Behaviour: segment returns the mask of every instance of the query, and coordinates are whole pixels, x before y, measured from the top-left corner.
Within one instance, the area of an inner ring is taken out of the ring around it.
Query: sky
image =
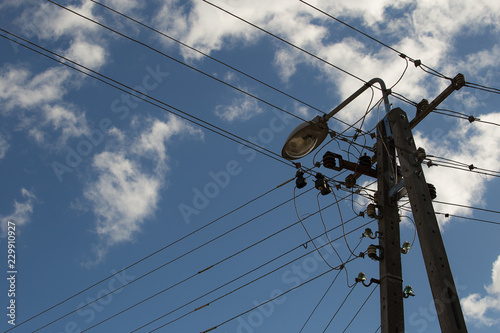
[[[500,89],[500,3],[495,0],[386,1],[262,0],[167,1],[105,0],[44,1],[4,0],[0,2],[0,184],[0,249],[4,253],[3,276],[13,277],[0,283],[3,312],[0,328],[14,332],[153,332],[203,332],[215,327],[214,332],[376,332],[380,324],[379,289],[354,283],[359,271],[378,279],[378,262],[357,255],[378,241],[360,237],[365,228],[377,229],[377,222],[359,215],[373,199],[374,179],[362,175],[353,191],[341,184],[349,173],[330,170],[318,163],[327,150],[338,154],[354,163],[374,146],[373,129],[385,114],[380,89],[369,89],[329,121],[329,128],[339,134],[299,162],[308,171],[306,188],[295,188],[296,165],[280,157],[285,139],[298,124],[332,110],[370,79],[380,77],[391,90],[390,108],[400,107],[413,119],[416,102],[434,99],[461,72],[467,82]],[[440,105],[445,114],[431,113],[412,131],[417,147],[425,148],[430,166],[423,166],[425,178],[438,189],[434,205],[469,332],[497,332],[500,328],[500,261],[499,234],[498,224],[500,115],[498,94],[466,86],[455,92]],[[406,333],[440,332],[417,236],[405,197],[400,201],[401,239],[414,245],[402,258],[404,285],[412,285],[415,295],[404,300]],[[314,186],[317,172],[327,177],[334,192],[323,197]],[[8,254],[15,254],[14,274],[8,266]]]

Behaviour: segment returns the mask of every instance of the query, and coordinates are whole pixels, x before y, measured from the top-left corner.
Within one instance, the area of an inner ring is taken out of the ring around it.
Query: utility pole
[[[361,175],[376,177],[378,181],[378,188],[375,202],[379,211],[370,213],[379,218],[379,255],[376,254],[377,247],[370,245],[368,254],[370,258],[379,260],[380,275],[381,333],[404,333],[404,315],[403,298],[413,294],[408,291],[403,291],[401,261],[401,252],[398,204],[398,200],[407,193],[409,197],[430,285],[442,333],[468,333],[443,242],[431,200],[429,189],[422,171],[421,163],[425,156],[425,152],[422,148],[416,149],[411,130],[452,93],[465,85],[465,77],[459,73],[447,88],[430,103],[424,100],[418,104],[416,117],[410,122],[405,112],[398,108],[391,110],[388,98],[390,91],[386,89],[385,83],[379,78],[372,79],[327,115],[315,118],[296,127],[288,137],[282,150],[282,156],[289,160],[301,158],[310,153],[322,143],[329,133],[327,122],[334,115],[372,85],[376,83],[380,85],[387,114],[377,126],[377,136],[376,155],[358,164],[343,160],[340,155],[328,152],[323,156],[324,167],[339,171],[347,169],[355,172],[346,178],[345,183],[346,188],[352,188]],[[402,172],[398,172],[396,149]],[[376,170],[370,167],[377,162]]]
[[[390,197],[389,192],[396,185],[398,176],[397,177],[396,155],[390,127],[386,118],[377,125],[377,143],[376,147],[378,187],[376,204],[379,206],[379,217],[378,226],[379,230],[380,260],[379,264],[380,276],[380,295],[381,329],[381,333],[404,333],[404,320],[402,276],[401,253],[398,203],[396,199]]]
[[[421,163],[425,156],[425,151],[416,148],[407,115],[403,110],[395,108],[378,124],[377,157],[378,189],[377,202],[380,212],[379,222],[381,257],[380,263],[381,323],[381,333],[404,333],[404,318],[401,267],[401,254],[399,230],[399,218],[397,202],[400,195],[399,191],[404,188],[409,197],[425,265],[442,333],[468,333],[460,304],[458,295],[435,213],[433,208],[429,191],[422,169]],[[397,170],[395,159],[395,149],[401,165],[402,179],[398,181]]]
[[[425,156],[424,150],[417,150],[415,145],[406,113],[399,108],[391,111],[387,117],[392,129],[394,144],[397,150],[402,171],[404,184],[409,197],[427,273],[437,312],[442,333],[466,333],[467,329],[460,304],[457,292],[439,227],[433,207],[428,187],[423,174],[421,161]]]

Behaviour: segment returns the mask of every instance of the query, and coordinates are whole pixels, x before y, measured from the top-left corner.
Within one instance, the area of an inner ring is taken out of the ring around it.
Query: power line
[[[463,113],[447,109],[436,109],[431,112],[432,113],[433,113],[456,118],[467,120],[471,123],[476,122],[483,123],[496,126],[500,126],[500,124],[488,121],[485,121],[472,115],[467,115]]]
[[[50,307],[27,319],[6,331],[7,332],[16,328],[63,304],[77,296],[83,293],[104,282],[122,272],[146,260],[176,244],[193,235],[197,233],[218,221],[230,215],[261,198],[262,198],[279,188],[278,186],[250,200],[227,213],[213,220],[201,227],[157,250],[119,270],[113,274],[106,277],[98,281],[76,293],[70,296]],[[107,295],[103,296],[106,297]]]
[[[340,270],[335,277],[315,307],[303,325],[299,333],[301,333],[309,321],[328,293],[329,291],[336,281],[342,270],[342,269],[346,269],[347,282],[348,286],[349,278],[349,276],[347,272],[347,268],[345,267],[344,267],[340,269]],[[363,237],[362,237],[358,244],[354,250],[355,252],[357,248],[358,248],[361,243],[363,239]],[[347,261],[351,259],[352,258],[352,254],[348,257]],[[341,262],[343,263],[342,259]],[[337,238],[340,239],[340,238],[341,237]]]
[[[261,98],[231,84],[225,81],[207,73],[197,68],[175,58],[147,44],[129,36],[105,25],[95,20],[51,0],[45,0],[51,3],[80,17],[93,23],[118,35],[136,43],[149,49],[157,53],[190,69],[208,77],[233,89],[278,110],[305,122],[306,120],[269,102],[268,102]]]
[[[358,283],[357,281],[353,287],[352,287],[347,295],[337,310],[334,314],[329,322],[323,331],[323,333],[325,333],[328,328],[337,315],[340,311],[351,294],[354,290]]]
[[[496,94],[500,94],[500,89],[492,87],[490,87],[474,83],[468,82],[466,82],[465,85],[466,86],[470,88],[492,93]]]
[[[210,5],[219,10],[224,12],[233,17],[257,29],[271,36],[292,47],[311,56],[316,59],[354,78],[366,84],[368,82],[361,78],[345,70],[310,52],[288,41],[283,38],[276,35],[263,28],[262,28],[251,22],[242,18],[231,12],[225,9],[206,0],[200,0]]]
[[[289,166],[295,167],[284,160],[280,155],[257,144],[238,136],[219,127],[181,110],[173,106],[143,93],[107,76],[100,73],[58,54],[16,35],[4,29],[0,28],[0,30],[42,50],[84,69],[84,70],[74,67],[63,61],[54,58],[18,41],[4,35],[0,35],[2,37],[28,49],[35,52],[76,71],[93,78],[118,90],[135,97],[165,111],[175,115],[180,118],[195,124],[223,137],[249,148]],[[96,74],[101,77],[90,74],[86,71]],[[112,83],[116,83],[118,86]],[[132,92],[137,94],[136,96]]]
[[[170,321],[149,332],[152,332],[169,325],[196,312],[197,311],[208,306],[253,283],[279,270],[300,259],[317,251],[318,250],[314,249],[301,255],[298,257],[281,265],[266,273],[218,297]],[[190,304],[239,279],[282,257],[304,246],[301,244],[277,257],[240,276],[221,286],[171,311],[148,322],[132,331],[135,332],[169,315]],[[361,229],[375,220],[372,220],[350,231],[349,234]],[[327,243],[319,247],[320,249],[330,245]],[[316,239],[326,234],[323,233],[313,238]],[[332,231],[338,228],[338,226],[329,230],[328,232]],[[356,219],[358,217],[355,217],[348,222],[350,222]],[[334,267],[331,269],[339,269]],[[339,273],[342,272],[340,268]],[[335,239],[336,240],[341,239],[339,238]],[[343,267],[341,265],[337,267]]]
[[[275,87],[235,67],[230,65],[225,62],[218,59],[204,52],[199,50],[194,47],[174,38],[169,35],[146,24],[111,7],[94,0],[89,0],[94,3],[142,26],[187,48],[230,69],[251,79],[269,88],[306,106],[319,112],[324,114],[325,112]],[[337,119],[335,119],[342,122],[344,121]]]
[[[35,332],[46,327],[75,312],[97,301],[114,293],[119,290],[128,286],[137,281],[182,258],[192,253],[239,228],[259,218],[276,209],[293,200],[292,198],[268,210],[245,222],[202,244],[156,268],[123,285],[96,299],[56,319],[34,331]],[[300,222],[298,221],[266,237],[242,250],[239,251],[196,273],[176,284],[165,289],[149,298],[148,299],[152,298],[180,284],[184,283],[198,275],[234,257],[276,235],[298,224]],[[326,209],[335,204],[334,202],[332,204],[322,209]],[[304,194],[311,190],[311,189],[299,195],[299,196]],[[308,218],[316,214],[317,212],[307,217]],[[347,196],[341,199],[341,201],[347,198]],[[93,326],[94,328],[97,324]]]
[[[487,220],[474,218],[461,216],[447,213],[437,212],[435,213],[438,214],[443,215],[446,217],[453,217],[470,220],[472,221],[481,222],[498,225],[500,225],[500,222]]]
[[[128,286],[170,264],[202,248],[211,243],[259,218],[280,207],[293,200],[294,199],[290,199],[272,208],[237,226],[188,251],[165,263],[151,270],[144,274],[121,286],[82,306],[81,306],[74,310],[63,315],[34,331],[35,332],[48,326],[83,308],[96,302],[103,298],[108,296]],[[298,223],[297,222],[284,228],[240,251],[227,257],[224,259],[196,273],[176,284],[163,290],[162,293],[180,284],[185,282],[202,273],[241,253],[254,246],[292,227]],[[308,191],[301,193],[301,195],[305,195]],[[155,295],[156,297],[159,293]]]
[[[498,211],[487,209],[465,205],[453,203],[446,202],[435,200],[433,201],[436,203],[447,205],[455,206],[459,207],[466,208],[483,211],[493,213],[500,214],[500,211]]]
[[[343,331],[342,333],[344,333],[349,327],[352,323],[363,308],[370,298],[375,290],[377,289],[378,285],[379,284],[375,284],[375,286],[370,293],[359,309],[349,323]]]
[[[290,292],[295,290],[331,272],[335,269],[337,269],[341,266],[339,264],[339,266],[334,268],[334,269],[329,269],[321,274],[302,283],[284,292],[279,295],[268,300],[239,314],[230,318],[219,324],[209,329],[202,332],[203,333],[205,333],[215,329],[226,324],[231,321],[249,312],[254,310],[259,307],[283,296],[289,293]],[[352,261],[346,262],[349,263],[360,258],[354,258],[350,260]],[[152,332],[162,327],[158,327],[158,328],[152,331],[150,332]]]
[[[299,1],[332,19],[363,35],[368,38],[395,52],[402,58],[410,61],[415,64],[416,67],[425,67],[421,69],[430,74],[438,77],[447,79],[451,80],[451,78],[447,77],[439,72],[423,64],[420,60],[416,60],[412,58],[383,42],[373,37],[362,31],[347,23],[317,7],[302,0]]]

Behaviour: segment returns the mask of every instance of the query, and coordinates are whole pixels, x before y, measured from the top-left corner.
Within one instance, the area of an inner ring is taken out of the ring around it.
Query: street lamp
[[[282,157],[288,160],[292,160],[299,159],[307,155],[317,148],[322,143],[329,133],[327,122],[331,118],[343,108],[362,93],[369,88],[375,83],[379,84],[383,93],[383,97],[386,113],[390,112],[390,108],[388,98],[388,93],[384,81],[379,78],[374,78],[368,82],[328,114],[321,116],[317,116],[310,121],[304,122],[296,127],[290,134],[286,140],[282,150]]]

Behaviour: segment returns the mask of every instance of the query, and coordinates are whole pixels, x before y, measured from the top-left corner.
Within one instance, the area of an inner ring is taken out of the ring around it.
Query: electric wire
[[[315,249],[300,255],[300,256],[289,261],[254,279],[202,305],[156,328],[149,332],[152,332],[169,325],[198,311],[224,298],[245,287],[274,273],[296,261],[317,251]],[[301,244],[277,257],[244,274],[217,288],[169,312],[160,316],[133,330],[131,333],[136,332],[141,329],[144,328],[157,321],[200,299],[233,282],[286,255],[304,246]],[[372,220],[350,231],[349,234],[359,230],[373,222],[375,220]],[[327,243],[319,247],[319,249],[329,246]],[[324,233],[313,238],[316,239],[324,235]],[[328,231],[332,231],[340,226],[338,226]],[[351,222],[357,218],[355,217],[350,220]]]
[[[479,90],[496,94],[500,94],[500,89],[492,87],[490,87],[474,83],[468,82],[467,83],[466,81],[465,86],[470,88]]]
[[[472,115],[467,115],[460,112],[455,111],[447,109],[436,109],[431,112],[432,113],[433,113],[451,117],[467,120],[471,123],[476,122],[492,125],[496,126],[500,126],[500,124],[488,121],[485,121],[479,118],[477,118]]]
[[[154,28],[117,10],[111,7],[94,0],[89,0],[94,3],[115,13],[142,26],[163,36],[171,40],[216,62],[261,84],[271,89],[308,107],[321,113],[325,114],[325,112],[318,108],[313,106],[308,103],[289,94],[259,79],[239,69],[224,62],[181,41],[170,36],[165,33]],[[348,123],[340,119],[334,117],[332,118],[346,125],[350,125]]]
[[[302,0],[298,0],[308,6],[323,14],[328,17],[338,22],[359,33],[372,40],[393,51],[399,55],[402,58],[408,61],[408,60],[415,64],[416,67],[425,67],[422,69],[430,74],[437,76],[441,78],[450,79],[452,78],[447,77],[439,72],[427,66],[420,61],[412,58],[383,42],[373,37],[362,31],[347,23],[317,7]]]
[[[301,333],[306,326],[309,321],[312,317],[317,309],[320,305],[336,281],[342,270],[342,267],[322,296],[317,304],[314,308],[310,315],[309,315],[307,319],[300,330],[299,333]],[[343,268],[346,270],[348,287],[350,288],[348,283],[349,277],[347,273],[347,268],[344,266]],[[360,241],[358,244],[355,249],[356,250],[362,242],[363,238],[362,237]],[[350,255],[347,260],[351,260],[352,255]]]
[[[318,193],[316,197],[317,199],[319,215],[321,221],[324,229],[325,230],[325,234],[329,244],[336,254],[339,259],[342,264],[343,262],[343,261],[340,255],[333,245],[332,242],[329,237],[328,234],[326,225],[324,221],[319,200],[319,195],[322,193]]]
[[[283,205],[293,200],[294,199],[290,199],[285,202],[267,211],[224,233],[183,254],[156,268],[148,272],[112,291],[68,313],[50,322],[44,326],[32,332],[38,331],[81,309],[119,290],[160,269],[176,261],[201,248],[239,228]],[[241,250],[198,272],[179,282],[172,286],[166,288],[160,292],[157,293],[147,299],[148,300],[159,295],[164,292],[187,281],[204,272],[236,256],[253,247],[298,224],[300,222],[298,221],[280,230]],[[336,203],[332,203],[332,204],[324,208],[325,209],[330,207]],[[305,218],[306,219],[316,214],[316,212]],[[101,322],[91,327],[97,326],[104,322]],[[341,200],[345,200],[344,196]],[[307,193],[307,191],[300,195]],[[124,313],[123,311],[118,314]],[[141,303],[147,300],[143,300]]]
[[[476,207],[465,205],[453,203],[445,202],[437,200],[433,200],[434,203],[437,203],[447,205],[455,206],[465,208],[487,212],[493,213],[500,214],[500,211],[493,210]]]
[[[483,219],[479,219],[470,217],[461,216],[453,214],[438,212],[434,212],[437,214],[442,215],[446,217],[452,217],[469,220],[472,221],[487,223],[489,224],[500,225],[500,222],[496,221],[492,221]]]
[[[169,59],[190,69],[208,77],[233,89],[267,105],[278,110],[296,118],[306,123],[306,120],[300,117],[261,98],[231,84],[223,80],[205,72],[199,69],[173,57],[147,44],[129,36],[105,25],[95,20],[77,12],[56,2],[52,0],[45,0],[51,3],[82,18],[91,22],[120,36],[149,49]]]
[[[53,58],[16,40],[4,35],[0,35],[0,36],[32,51],[49,58],[50,59],[66,66],[86,75],[98,80],[115,88],[128,94],[132,94],[131,93],[110,83],[105,81],[86,72],[77,68],[71,66],[65,63],[60,60]],[[192,120],[177,114],[173,112],[155,104],[148,100],[140,96],[135,96],[135,97],[143,100],[153,105],[163,109],[176,115],[183,119],[187,120],[194,123],[215,133],[223,136],[231,140],[242,144],[248,147],[266,155],[265,153],[243,143],[239,142],[234,139],[217,132],[212,129],[205,126],[197,123]],[[76,294],[51,307],[19,324],[8,330],[11,330],[18,327],[24,323],[29,321],[50,310],[62,304],[85,291],[105,281],[113,276],[112,275],[104,279]],[[5,30],[0,28],[0,31],[2,31],[17,38],[23,39]],[[72,63],[72,61],[64,57],[60,56],[61,58],[66,60]],[[161,251],[162,250],[158,250],[158,251],[148,256],[147,258]],[[81,65],[80,66],[90,71],[93,71]],[[115,273],[116,274],[128,268],[125,268]],[[132,264],[132,266],[142,261],[142,260]],[[25,41],[31,44],[35,44],[28,41]],[[174,244],[166,246],[168,247]],[[49,52],[54,53],[47,50]],[[289,165],[288,163],[285,164]],[[188,237],[189,235],[185,236]]]
[[[298,212],[298,208],[297,208],[295,191],[296,187],[295,187],[293,191],[294,203],[295,211],[299,220],[299,221],[307,235],[310,241],[313,245],[318,253],[321,257],[327,266],[333,269],[333,268],[326,260],[318,249],[306,227],[303,222],[304,219],[300,217],[300,215]],[[341,258],[338,254],[336,250],[334,249],[337,254],[338,255],[341,262],[342,264],[343,262]],[[312,215],[308,215],[305,219],[309,218]],[[321,207],[318,212],[321,214]],[[342,200],[347,198],[348,197],[344,197]]]
[[[378,287],[378,285],[377,283],[370,293],[359,309],[349,323],[346,327],[342,332],[343,333],[347,332],[346,331],[353,322],[357,316],[361,311],[365,305],[369,300],[373,293]]]
[[[329,291],[332,287],[336,281],[341,272],[341,270],[339,270],[335,277],[319,301],[316,305],[311,313],[308,317],[303,325],[300,330],[299,333],[301,333],[306,326],[321,303],[326,296]]]
[[[345,242],[350,252],[354,257],[358,257],[351,249],[347,240],[345,232],[344,221],[341,210],[338,198],[334,191],[330,192],[334,195],[337,206],[339,213],[340,221],[341,219],[342,229],[343,233]]]
[[[487,176],[496,177],[500,177],[500,172],[492,171],[485,172],[483,171],[478,171],[474,170],[477,168],[472,169],[472,170],[467,167],[463,167],[450,165],[442,163],[431,162],[433,163],[429,166],[438,166],[446,168],[454,169],[478,174]]]
[[[180,118],[195,124],[212,132],[230,140],[243,145],[264,155],[274,159],[277,161],[292,167],[295,167],[284,160],[280,155],[257,144],[229,132],[219,127],[181,110],[173,106],[143,93],[107,76],[106,76],[56,53],[42,47],[21,37],[7,31],[7,30],[0,28],[0,31],[4,32],[49,53],[76,65],[101,77],[98,77],[78,68],[74,67],[63,61],[52,57],[28,46],[23,44],[18,41],[6,36],[0,34],[0,36],[43,56],[76,71],[93,78],[118,90],[133,96],[167,112],[175,115]],[[136,95],[130,92],[136,93]]]
[[[347,295],[337,310],[334,314],[329,322],[323,331],[323,333],[325,333],[328,328],[333,321],[344,305],[347,300],[354,290],[358,283],[359,282],[356,282],[353,287],[352,287]]]
[[[292,198],[272,208],[237,226],[186,252],[157,267],[121,286],[107,293],[96,299],[81,306],[76,309],[61,316],[32,332],[36,332],[56,322],[81,309],[98,301],[103,298],[108,296],[128,286],[170,264],[177,261],[190,254],[221,238],[230,233],[244,226],[293,200]],[[274,236],[292,227],[299,222],[293,223],[295,224],[290,225],[255,243],[244,249],[239,251],[196,273],[176,284],[163,290],[162,293],[182,283],[184,283],[198,275],[218,265],[247,250],[252,247],[257,245]],[[307,190],[298,196],[302,195],[308,192]],[[160,293],[154,295],[159,295]]]
[[[287,294],[292,291],[293,291],[310,283],[333,271],[335,269],[337,269],[341,266],[338,266],[333,269],[329,269],[322,273],[300,284],[285,291],[279,295],[268,300],[237,315],[230,318],[211,328],[202,332],[203,333],[205,333],[220,327],[241,316],[256,309],[261,306],[281,297]],[[346,262],[349,263],[360,258],[354,258],[350,260],[352,261]],[[155,329],[156,330],[160,328]],[[152,332],[154,331],[149,331]]]

